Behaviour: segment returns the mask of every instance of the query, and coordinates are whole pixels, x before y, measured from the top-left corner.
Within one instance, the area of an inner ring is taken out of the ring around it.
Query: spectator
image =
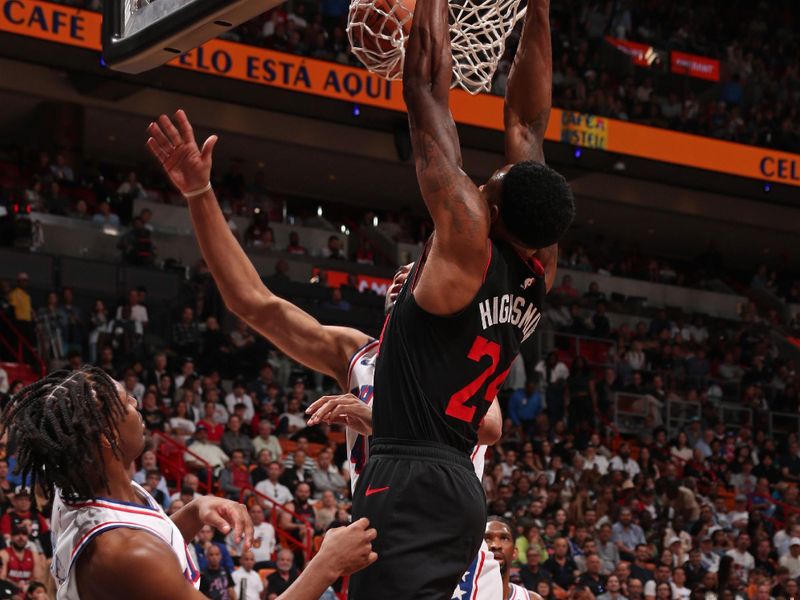
[[[597,597],[597,600],[627,600],[623,594],[618,576],[615,573],[608,576],[606,584],[606,591]]]
[[[281,481],[291,490],[295,490],[299,483],[311,483],[313,479],[314,468],[309,468],[306,464],[306,453],[302,450],[298,449],[292,455],[292,463],[287,465],[282,476]]]
[[[205,553],[206,565],[201,571],[200,592],[212,600],[236,600],[235,587],[234,581],[231,574],[232,568],[230,569],[222,564],[222,552],[220,547],[212,543],[205,548]]]
[[[29,538],[28,529],[22,524],[13,526],[10,532],[10,546],[0,550],[0,580],[5,580],[20,589],[25,590],[33,579],[34,575],[42,571],[44,561],[40,553],[32,550],[29,546]],[[12,568],[12,563],[17,568]]]
[[[253,455],[253,444],[251,439],[242,429],[242,420],[236,415],[231,415],[228,420],[227,429],[223,435],[220,444],[223,451],[229,455],[235,450],[241,450],[245,461],[249,462]]]
[[[597,535],[597,553],[601,562],[601,574],[609,575],[615,571],[620,560],[619,546],[612,540],[612,526],[608,523],[604,523],[599,529]],[[610,590],[610,579],[609,581],[609,592]]]
[[[586,571],[578,580],[578,584],[586,586],[595,596],[600,596],[606,592],[606,579],[601,573],[601,560],[597,554],[591,553],[586,556]]]
[[[344,260],[346,258],[341,248],[341,242],[338,236],[331,235],[328,240],[327,246],[321,250],[320,254],[323,258],[339,260]]]
[[[287,402],[286,412],[280,415],[280,420],[278,428],[278,433],[283,435],[296,433],[306,428],[305,413],[301,408],[299,399],[292,397]]]
[[[297,578],[296,571],[294,567],[294,558],[293,554],[290,550],[282,549],[278,554],[276,563],[277,569],[267,577],[267,600],[275,600],[291,586]]]
[[[27,291],[29,280],[28,274],[24,272],[20,272],[17,276],[17,284],[7,295],[8,302],[13,309],[13,314],[16,325],[22,334],[33,344],[35,344],[34,312],[30,294]]]
[[[300,244],[300,240],[298,232],[292,231],[289,235],[289,242],[286,251],[291,254],[298,255],[307,255],[308,253],[307,249]]]
[[[291,490],[280,482],[280,478],[282,474],[282,465],[277,461],[273,461],[268,468],[268,478],[258,483],[255,487],[256,492],[265,497],[270,501],[279,505],[283,505],[292,500]],[[272,511],[272,504],[260,498],[263,507],[267,510]]]
[[[315,521],[318,530],[323,532],[327,530],[336,519],[336,515],[339,510],[334,493],[333,491],[328,490],[322,493],[320,502],[314,507],[315,513]]]
[[[188,446],[188,450],[192,453],[185,453],[184,460],[187,467],[204,476],[208,465],[212,471],[212,475],[216,477],[229,460],[229,456],[217,445],[209,442],[208,437],[208,430],[203,424],[197,424],[193,443]],[[207,463],[207,465],[199,461],[198,458]]]
[[[34,545],[38,552],[42,552],[48,557],[52,556],[52,545],[50,535],[50,529],[47,521],[41,513],[33,506],[29,488],[22,485],[16,486],[12,500],[12,509],[0,517],[0,529],[7,545],[12,543],[13,532],[15,528],[20,526],[24,527],[28,538]]]
[[[525,389],[516,390],[509,399],[508,409],[508,413],[514,425],[523,427],[524,430],[529,430],[532,426],[543,407],[542,396],[540,392],[537,388],[537,379],[529,379],[526,383]]]
[[[545,561],[542,568],[549,572],[554,584],[564,591],[568,591],[575,582],[577,567],[574,561],[568,554],[568,540],[562,537],[555,540],[553,544],[553,555]]]
[[[110,204],[106,201],[102,201],[98,207],[98,211],[92,216],[92,222],[99,225],[106,225],[116,227],[120,226],[120,220],[118,215],[112,212]]]
[[[253,536],[253,543],[250,551],[255,562],[255,569],[269,568],[272,564],[272,556],[276,547],[276,538],[275,531],[272,525],[265,521],[265,514],[263,509],[259,503],[253,503],[248,510],[253,524],[254,531]],[[228,542],[229,546],[234,544],[233,535],[232,531],[228,537]],[[243,541],[240,541],[236,548],[242,547]],[[241,555],[241,551],[236,553]]]
[[[552,583],[552,578],[550,571],[539,565],[542,557],[540,550],[536,547],[530,546],[526,553],[526,562],[520,569],[519,574],[520,580],[526,589],[537,589],[540,582]]]
[[[182,311],[180,321],[172,326],[172,344],[174,349],[179,356],[186,356],[190,355],[197,350],[201,340],[200,332],[197,323],[194,318],[194,312],[191,307],[185,306]],[[176,386],[180,387],[181,383],[176,380]]]
[[[235,407],[240,404],[245,405],[244,422],[249,423],[255,415],[254,407],[252,398],[245,391],[245,386],[242,380],[238,380],[234,382],[232,391],[225,397],[225,404],[230,414],[233,414]]]
[[[137,216],[133,220],[131,229],[123,236],[118,244],[118,248],[122,251],[122,259],[129,264],[143,266],[148,266],[153,264],[156,256],[156,247],[152,240],[152,235],[151,231],[144,227],[144,223],[141,218]]]
[[[138,180],[137,174],[133,171],[129,171],[127,178],[117,189],[117,193],[122,196],[125,196],[131,200],[135,200],[147,196],[144,188]]]
[[[261,600],[263,596],[264,586],[258,572],[254,570],[255,558],[252,551],[248,550],[242,553],[240,561],[240,568],[233,572],[232,577],[234,586],[234,590],[245,590],[242,595],[236,594],[237,600]]]
[[[245,459],[243,451],[239,449],[235,449],[230,452],[230,463],[220,472],[220,487],[226,497],[232,500],[241,501],[243,494],[252,484],[249,470],[245,464]]]
[[[278,460],[281,457],[282,451],[278,438],[272,434],[273,424],[268,420],[260,420],[258,424],[258,436],[253,439],[253,444],[254,452],[258,455],[263,451],[267,451],[270,461]]]
[[[570,298],[577,298],[579,294],[577,290],[572,286],[572,277],[569,275],[564,275],[562,279],[561,284],[554,289],[553,292],[558,295],[564,296]]]
[[[633,522],[632,512],[629,507],[624,507],[620,510],[619,519],[612,527],[612,539],[616,544],[619,550],[621,557],[630,560],[634,553],[637,546],[646,543],[644,533],[641,527]],[[614,469],[613,464],[612,460],[612,469]]]
[[[317,468],[313,471],[312,482],[315,491],[314,498],[322,498],[323,492],[330,491],[342,497],[346,496],[347,490],[347,484],[337,469],[332,463],[332,455],[331,451],[327,449],[323,449],[317,456]]]
[[[630,447],[628,443],[623,443],[620,447],[619,454],[613,457],[609,464],[609,468],[613,471],[622,471],[626,473],[628,477],[632,480],[640,473],[640,468],[637,462],[630,457]]]
[[[736,573],[742,581],[747,581],[751,570],[754,568],[754,558],[748,550],[750,543],[750,536],[743,532],[738,534],[735,547],[727,551],[725,555],[733,559],[734,567]]]
[[[611,330],[610,322],[606,314],[606,310],[607,308],[605,302],[600,301],[596,304],[595,311],[591,319],[592,323],[592,335],[596,337],[605,338],[609,337]]]
[[[671,569],[669,565],[659,563],[656,567],[654,578],[646,582],[644,588],[644,595],[645,599],[650,600],[654,599],[661,600],[670,600],[672,595],[672,590],[670,584]],[[665,599],[658,596],[658,589],[662,584],[666,584],[670,589],[670,595]]]
[[[349,311],[351,307],[350,303],[343,299],[341,288],[331,288],[331,296],[329,300],[323,304],[325,308],[344,311]]]
[[[798,579],[800,576],[800,538],[794,536],[789,543],[789,552],[780,557],[779,562],[780,566],[784,567],[788,570],[789,576],[793,579]]]

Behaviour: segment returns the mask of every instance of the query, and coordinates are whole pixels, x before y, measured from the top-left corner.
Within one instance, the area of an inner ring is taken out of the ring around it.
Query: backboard
[[[106,64],[114,70],[136,74],[162,65],[178,55],[188,51],[279,4],[282,0],[105,0],[103,24],[103,57]]]

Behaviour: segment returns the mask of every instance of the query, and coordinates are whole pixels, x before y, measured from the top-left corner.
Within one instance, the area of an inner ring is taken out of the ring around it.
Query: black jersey
[[[421,308],[411,293],[424,263],[424,256],[417,262],[402,289],[385,325],[375,371],[375,398],[373,404],[373,433],[375,437],[431,441],[449,445],[468,453],[477,442],[477,429],[504,380],[523,343],[531,337],[540,321],[545,292],[544,270],[538,261],[523,259],[510,244],[493,243],[484,281],[472,302],[459,313],[449,316],[432,315]]]

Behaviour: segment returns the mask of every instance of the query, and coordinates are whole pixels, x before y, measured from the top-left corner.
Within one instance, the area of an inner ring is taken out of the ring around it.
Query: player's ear
[[[497,204],[490,204],[490,220],[493,224],[494,223],[496,222],[499,216],[499,208]]]

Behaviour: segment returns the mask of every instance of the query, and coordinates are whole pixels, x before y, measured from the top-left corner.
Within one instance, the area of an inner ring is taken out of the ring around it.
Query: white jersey
[[[480,550],[454,592],[453,600],[499,600],[502,596],[502,578],[500,572],[500,566],[483,541]],[[374,395],[374,379],[375,365],[379,347],[379,340],[372,340],[354,353],[348,368],[348,388],[352,394],[371,406]],[[356,482],[369,457],[369,439],[346,427],[347,453],[351,479],[351,490],[355,493]],[[470,456],[478,479],[482,481],[487,445],[477,445]]]
[[[509,597],[505,600],[530,600],[530,594],[528,590],[522,586],[513,583],[509,583],[510,590],[509,591]]]
[[[500,565],[489,550],[486,542],[482,541],[480,551],[467,570],[453,593],[452,600],[501,600],[503,591],[502,580]]]
[[[184,576],[195,588],[199,588],[200,573],[189,555],[181,532],[152,496],[138,484],[131,482],[143,501],[141,505],[103,498],[71,504],[63,500],[58,489],[56,492],[51,521],[54,552],[51,568],[51,572],[57,584],[57,600],[79,600],[77,579],[74,575],[73,567],[81,553],[94,538],[107,531],[118,528],[140,529],[153,535],[172,548],[182,569]]]
[[[372,404],[374,392],[374,379],[375,365],[379,347],[379,340],[371,340],[366,344],[358,349],[351,358],[348,369],[348,388],[350,392],[361,400],[368,406]],[[356,483],[367,462],[369,455],[369,439],[347,427],[346,429],[347,460],[350,471],[351,492],[355,494]]]

